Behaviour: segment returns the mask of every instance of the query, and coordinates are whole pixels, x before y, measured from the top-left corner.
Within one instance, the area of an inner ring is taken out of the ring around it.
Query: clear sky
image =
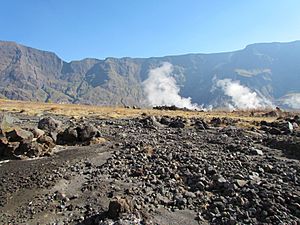
[[[0,0],[0,40],[6,40],[13,41],[36,48],[55,52],[66,61],[90,57],[99,58],[128,56],[133,57],[142,57],[159,56],[190,53],[206,53],[236,50],[243,48],[248,44],[260,42],[284,42],[296,40],[300,40],[300,0]]]

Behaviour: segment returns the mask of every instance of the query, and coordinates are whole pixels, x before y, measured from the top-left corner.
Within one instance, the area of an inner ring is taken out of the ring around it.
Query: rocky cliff
[[[286,99],[299,96],[300,90],[299,80],[300,72],[300,41],[285,43],[270,43],[249,45],[245,49],[233,52],[209,54],[192,54],[173,56],[146,58],[108,58],[104,60],[92,59],[85,59],[78,61],[65,62],[53,53],[23,46],[13,42],[1,41],[0,46],[0,97],[23,100],[77,103],[101,105],[146,105],[142,82],[147,79],[149,70],[159,66],[163,62],[170,62],[173,66],[173,75],[180,89],[180,95],[192,98],[193,102],[200,104],[217,106],[222,104],[226,98],[223,91],[215,87],[215,80],[226,79],[237,80],[243,85],[256,92],[260,96],[282,105],[287,102]]]

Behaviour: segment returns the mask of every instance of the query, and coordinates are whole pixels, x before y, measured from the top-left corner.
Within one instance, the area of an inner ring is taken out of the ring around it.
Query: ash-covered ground
[[[99,119],[94,117],[80,118],[73,118],[56,115],[37,117],[17,113],[2,116],[0,146],[0,224],[7,224],[121,224],[243,224],[300,224],[300,183],[299,179],[300,167],[300,144],[299,117],[295,115],[279,119],[272,123],[262,121],[243,128],[238,127],[235,120],[224,118],[216,118],[207,121],[199,118],[187,119],[144,115],[133,119]]]

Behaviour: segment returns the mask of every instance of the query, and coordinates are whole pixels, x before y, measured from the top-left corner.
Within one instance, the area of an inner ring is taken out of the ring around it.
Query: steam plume
[[[145,92],[147,96],[147,99],[150,105],[155,106],[165,105],[168,106],[174,105],[181,108],[195,109],[199,109],[198,105],[191,102],[191,98],[184,98],[179,95],[180,89],[177,85],[175,79],[171,75],[173,71],[173,67],[171,63],[164,62],[161,66],[150,70],[147,79],[143,83],[143,87]]]
[[[230,79],[225,79],[221,80],[218,80],[216,83],[217,87],[221,87],[225,94],[231,98],[231,103],[233,104],[229,104],[229,107],[234,109],[236,109],[234,108],[247,110],[248,109],[253,109],[264,108],[273,107],[272,102],[267,99],[263,97],[259,97],[257,93],[253,91],[251,91],[248,87],[241,85],[239,81],[233,81]]]
[[[297,94],[292,94],[287,97],[283,100],[283,103],[290,107],[290,108],[295,109],[300,109],[300,93],[295,93]]]

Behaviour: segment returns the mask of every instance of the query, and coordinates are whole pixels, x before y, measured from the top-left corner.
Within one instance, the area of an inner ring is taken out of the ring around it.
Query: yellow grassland
[[[170,110],[156,110],[148,108],[140,109],[131,109],[118,106],[114,107],[96,106],[87,105],[71,104],[62,104],[50,103],[36,102],[22,101],[8,100],[0,99],[0,111],[5,112],[20,112],[24,114],[33,115],[42,115],[46,113],[78,117],[87,117],[91,116],[101,118],[132,118],[140,116],[144,114],[156,116],[168,116],[173,117],[180,116],[186,118],[190,118],[194,117],[199,118],[210,119],[214,117],[225,117],[235,119],[239,119],[242,121],[239,123],[247,125],[248,122],[261,121],[261,120],[272,121],[278,117],[267,117],[261,116],[268,111],[237,111],[231,112],[223,110],[217,110],[205,112],[195,111],[184,111],[178,110],[174,111]]]

